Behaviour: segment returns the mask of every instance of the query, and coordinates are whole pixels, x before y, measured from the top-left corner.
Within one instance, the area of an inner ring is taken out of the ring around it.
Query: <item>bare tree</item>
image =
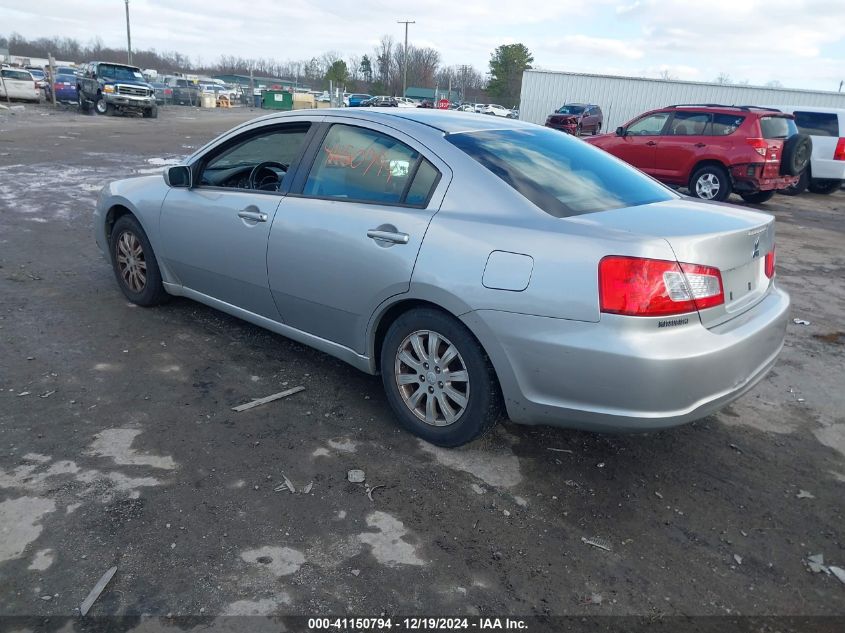
[[[718,84],[724,85],[728,85],[733,83],[732,79],[731,79],[730,75],[724,72],[720,72],[714,81]]]
[[[672,74],[668,69],[664,69],[659,72],[658,77],[660,79],[669,81],[673,80],[677,80],[677,77]]]

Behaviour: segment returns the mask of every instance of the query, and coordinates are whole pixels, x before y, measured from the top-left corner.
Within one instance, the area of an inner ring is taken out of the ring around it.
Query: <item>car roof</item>
[[[411,108],[383,111],[361,108],[330,108],[331,109],[298,110],[273,114],[263,117],[263,120],[283,119],[287,116],[301,115],[311,112],[316,116],[340,116],[385,123],[395,125],[399,119],[427,126],[447,134],[498,129],[514,129],[537,128],[534,125],[517,120],[500,117],[480,116],[474,113],[461,112],[450,110]]]

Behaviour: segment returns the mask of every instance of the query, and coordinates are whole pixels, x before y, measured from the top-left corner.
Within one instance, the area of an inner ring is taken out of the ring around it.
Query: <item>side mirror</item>
[[[626,134],[624,127],[620,126],[618,127],[617,127],[615,132],[617,136],[624,137]]]
[[[191,172],[190,167],[183,165],[167,167],[163,173],[164,180],[169,187],[178,188],[191,188]]]

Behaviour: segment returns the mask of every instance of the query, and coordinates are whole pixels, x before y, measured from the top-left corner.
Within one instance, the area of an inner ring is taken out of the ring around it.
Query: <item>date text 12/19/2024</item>
[[[477,617],[473,618],[459,617],[409,617],[395,618],[387,617],[365,618],[308,618],[308,631],[433,631],[466,630],[528,630],[527,622],[518,618]]]

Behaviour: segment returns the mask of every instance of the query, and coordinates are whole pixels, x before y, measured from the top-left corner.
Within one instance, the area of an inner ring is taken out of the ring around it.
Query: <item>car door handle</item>
[[[243,209],[238,212],[238,216],[239,218],[256,222],[266,222],[268,219],[268,215],[262,212]]]
[[[367,236],[375,240],[379,240],[399,244],[407,244],[409,241],[409,235],[406,233],[387,231],[376,229],[371,229],[367,231]]]
[[[649,141],[645,144],[648,146],[654,146],[658,144],[654,141]]]

